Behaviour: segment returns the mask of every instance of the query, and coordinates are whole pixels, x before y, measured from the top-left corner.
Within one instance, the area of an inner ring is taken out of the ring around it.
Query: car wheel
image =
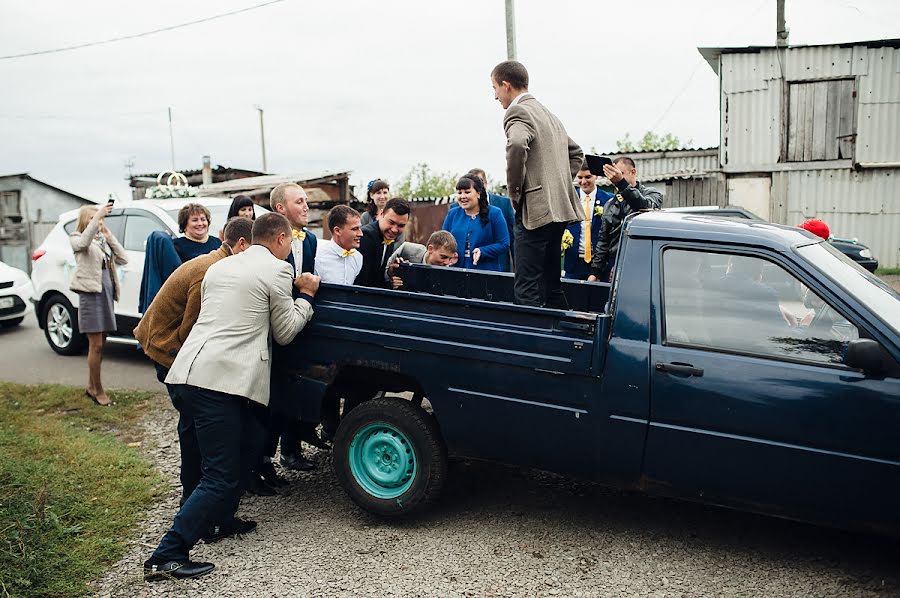
[[[383,398],[371,400],[356,407],[343,418],[336,434],[333,449],[333,464],[337,479],[353,501],[367,512],[386,517],[403,517],[416,512],[435,500],[440,494],[447,475],[447,459],[445,446],[433,417],[419,407],[399,398]]]
[[[48,300],[42,312],[44,333],[49,345],[57,353],[63,355],[76,355],[81,353],[85,344],[85,339],[78,329],[76,311],[68,300],[63,295],[55,295]]]
[[[25,316],[21,317],[0,321],[0,327],[5,328],[11,328],[19,325],[24,321],[24,317]]]

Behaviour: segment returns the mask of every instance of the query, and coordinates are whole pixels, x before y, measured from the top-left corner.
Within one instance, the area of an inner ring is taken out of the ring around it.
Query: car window
[[[104,218],[104,222],[106,226],[115,237],[120,240],[122,239],[125,226],[125,217],[120,214],[116,215],[109,215]]]
[[[826,302],[784,268],[767,260],[754,256],[675,249],[668,249],[663,253],[664,344],[705,347],[726,351],[833,365],[842,363],[843,349],[849,341],[859,338],[858,329]]]
[[[123,245],[126,250],[140,251],[144,251],[146,246],[146,241],[151,232],[158,230],[166,230],[165,226],[157,219],[147,215],[139,214],[129,214],[127,217]]]
[[[76,220],[72,220],[68,222],[63,225],[64,230],[67,235],[71,235],[75,230],[77,223],[77,218]]]

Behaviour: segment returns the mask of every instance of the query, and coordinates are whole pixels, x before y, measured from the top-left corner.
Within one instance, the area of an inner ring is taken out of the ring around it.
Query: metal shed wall
[[[711,149],[689,150],[677,150],[658,152],[645,152],[612,154],[608,156],[614,159],[620,156],[627,156],[632,158],[635,162],[638,180],[649,182],[663,180],[670,178],[676,174],[702,174],[719,169],[718,153],[715,147]]]
[[[789,82],[854,77],[858,80],[856,150],[854,160],[858,163],[892,163],[900,161],[900,49],[889,47],[880,48],[827,46],[788,48],[781,60],[778,50],[772,49],[722,54],[720,67],[721,87],[721,131],[720,158],[723,166],[739,170],[765,169],[779,161],[783,131],[787,126],[782,115],[784,79]]]
[[[882,267],[897,267],[900,263],[900,169],[877,169],[858,171],[838,169],[772,172],[772,221],[785,224],[796,225],[808,218],[819,218],[827,223],[833,235],[840,237],[855,238],[870,247]]]

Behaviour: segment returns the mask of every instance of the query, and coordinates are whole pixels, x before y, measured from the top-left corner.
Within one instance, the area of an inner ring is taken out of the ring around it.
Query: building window
[[[787,161],[805,161],[849,159],[853,158],[856,135],[856,121],[857,105],[855,78],[837,80],[789,83],[789,100]]]
[[[22,220],[22,215],[20,210],[19,191],[5,191],[0,193],[0,224],[19,224]]]

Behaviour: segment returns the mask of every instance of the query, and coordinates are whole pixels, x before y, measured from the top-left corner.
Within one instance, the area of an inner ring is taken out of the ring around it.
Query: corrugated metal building
[[[701,53],[720,78],[720,129],[719,165],[727,180],[727,203],[742,206],[774,222],[796,224],[811,216],[823,219],[837,237],[856,237],[868,245],[884,267],[900,266],[900,39],[817,46],[721,48],[700,48]]]
[[[34,178],[25,173],[0,176],[0,261],[30,273],[32,253],[43,241],[56,224],[60,215],[64,212],[87,205],[93,205],[94,202]]]

